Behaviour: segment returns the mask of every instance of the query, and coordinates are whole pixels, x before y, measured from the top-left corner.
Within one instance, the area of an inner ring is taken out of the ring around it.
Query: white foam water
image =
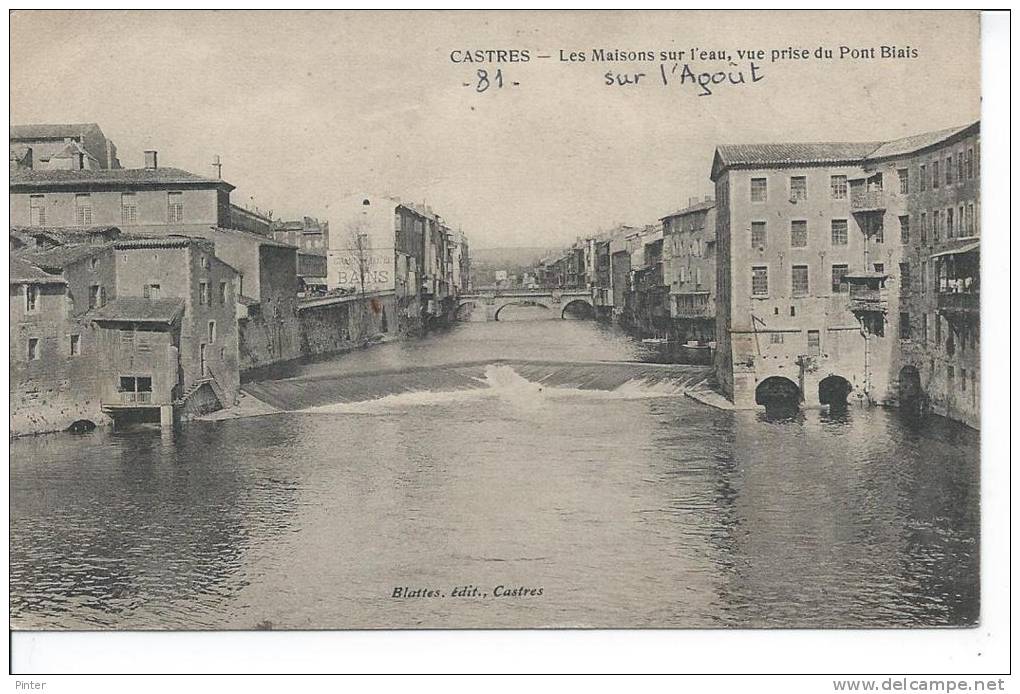
[[[568,385],[548,385],[526,379],[510,366],[501,364],[493,364],[485,367],[483,377],[477,379],[479,388],[463,388],[445,391],[413,390],[361,401],[330,404],[306,408],[300,411],[307,413],[356,413],[367,414],[391,411],[397,409],[457,402],[480,398],[500,398],[514,405],[536,408],[545,398],[639,399],[683,396],[687,389],[682,381],[670,378],[656,379],[631,379],[611,389],[582,388]]]

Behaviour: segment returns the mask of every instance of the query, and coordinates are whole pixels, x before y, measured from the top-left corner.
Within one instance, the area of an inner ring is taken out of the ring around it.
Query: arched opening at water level
[[[784,377],[774,376],[765,379],[758,384],[755,393],[755,400],[758,405],[764,405],[766,409],[766,415],[770,417],[779,416],[791,416],[797,412],[802,398],[799,386],[793,381]]]
[[[900,407],[911,414],[918,415],[922,411],[925,398],[919,371],[915,366],[907,365],[900,369],[898,383],[898,396]]]
[[[478,308],[478,304],[472,301],[468,301],[458,305],[454,316],[456,320],[470,320],[473,313]]]
[[[560,316],[565,319],[595,319],[594,309],[591,304],[584,300],[576,299],[567,303],[563,308]]]
[[[819,402],[823,405],[828,405],[831,412],[834,411],[844,411],[847,407],[849,394],[852,392],[852,384],[846,379],[837,375],[831,375],[819,381],[818,391]]]

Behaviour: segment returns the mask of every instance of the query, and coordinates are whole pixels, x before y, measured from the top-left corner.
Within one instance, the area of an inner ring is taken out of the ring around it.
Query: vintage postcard
[[[10,17],[10,627],[14,630],[289,630],[539,628],[971,628],[981,623],[981,18],[977,12],[602,12],[23,11]]]

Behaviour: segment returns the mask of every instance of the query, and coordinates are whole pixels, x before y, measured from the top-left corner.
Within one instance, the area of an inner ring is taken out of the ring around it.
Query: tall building
[[[710,198],[700,201],[692,197],[687,207],[663,218],[664,244],[664,262],[670,302],[669,307],[675,340],[682,344],[693,342],[705,346],[715,339],[716,246],[715,221],[715,202]]]
[[[717,377],[724,392],[740,407],[783,401],[837,405],[849,399],[879,403],[922,399],[936,410],[977,425],[977,233],[979,176],[976,161],[978,124],[884,142],[723,145],[716,148],[711,177],[717,189]],[[960,239],[960,215],[966,236]]]

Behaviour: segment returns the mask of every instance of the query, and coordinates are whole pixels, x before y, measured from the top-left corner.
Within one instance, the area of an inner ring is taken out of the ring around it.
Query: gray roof
[[[96,235],[108,235],[112,237],[120,236],[121,230],[115,226],[77,227],[33,226],[11,226],[9,232],[13,235],[31,236],[42,235],[48,236],[64,243],[90,243]]]
[[[918,134],[884,143],[869,154],[867,159],[877,159],[908,154],[936,145],[970,129],[979,126],[979,122],[966,125]]]
[[[863,164],[867,161],[909,154],[938,145],[952,137],[979,130],[980,121],[971,124],[922,133],[886,142],[777,143],[763,144],[717,145],[711,175],[713,181],[727,168],[753,168],[786,167],[801,165]]]
[[[66,284],[66,280],[61,276],[48,273],[44,271],[27,260],[21,257],[11,256],[9,262],[9,284]]]
[[[99,246],[83,244],[76,245],[63,245],[54,247],[47,250],[31,251],[22,251],[19,257],[45,270],[60,273],[67,267],[83,260],[105,252],[109,246]]]
[[[716,202],[713,200],[709,201],[704,201],[687,207],[660,218],[661,221],[669,218],[691,214],[701,211],[712,209],[716,206]]]
[[[170,235],[165,237],[132,237],[120,239],[114,244],[114,248],[118,250],[146,249],[151,248],[183,248],[195,243],[203,240],[190,237]]]
[[[59,139],[67,137],[79,137],[84,131],[92,129],[100,130],[97,123],[78,123],[76,124],[39,124],[11,125],[9,130],[11,139]]]
[[[98,186],[96,187],[143,185],[190,185],[203,184],[228,187],[231,191],[235,187],[221,180],[200,176],[181,169],[169,167],[154,168],[74,170],[39,170],[27,169],[11,170],[10,175],[10,189],[52,186]]]
[[[185,307],[185,301],[179,298],[157,299],[149,299],[138,297],[122,297],[114,300],[102,307],[91,311],[89,315],[92,320],[99,322],[106,321],[152,323],[172,324],[182,315]]]
[[[881,144],[881,142],[827,142],[823,143],[782,143],[758,144],[718,145],[716,152],[725,167],[769,165],[821,164],[859,161]]]

